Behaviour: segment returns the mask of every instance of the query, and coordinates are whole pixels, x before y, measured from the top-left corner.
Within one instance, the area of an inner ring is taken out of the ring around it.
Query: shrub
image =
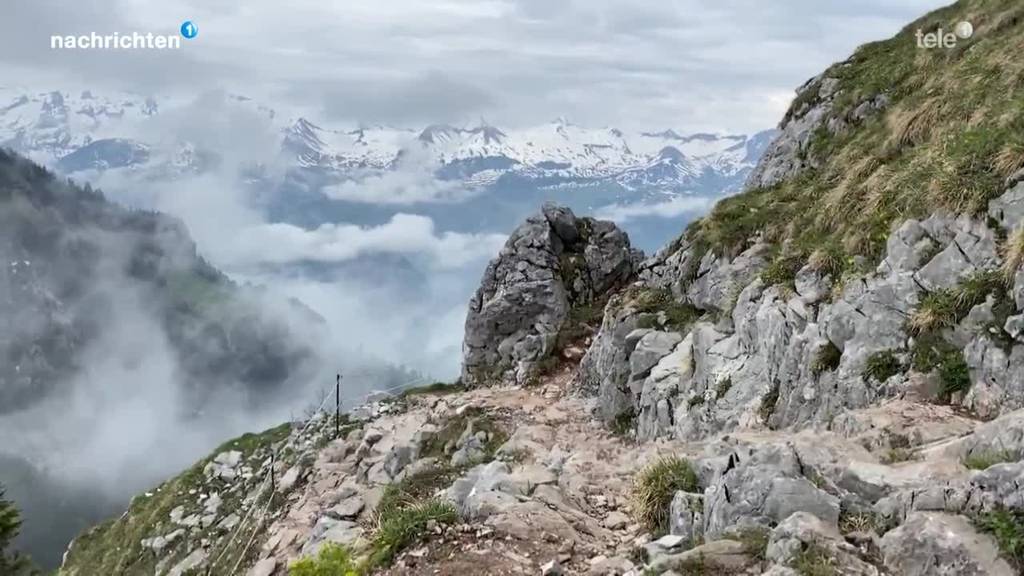
[[[1019,568],[1024,568],[1024,512],[1005,509],[998,509],[981,515],[975,519],[975,523],[981,530],[992,534],[1000,550],[1006,559]]]
[[[875,353],[869,356],[866,362],[864,375],[879,382],[884,382],[893,376],[903,371],[904,367],[895,353],[887,350]]]
[[[812,371],[816,376],[824,372],[835,370],[840,364],[842,353],[832,342],[827,342],[817,350],[812,366]]]
[[[666,532],[671,501],[677,491],[693,492],[697,490],[697,477],[688,461],[679,457],[671,456],[660,459],[642,470],[634,482],[632,497],[632,510],[637,520],[654,533]]]
[[[325,543],[321,548],[316,558],[303,558],[291,564],[288,571],[289,576],[358,576],[360,571],[348,549],[333,543]]]

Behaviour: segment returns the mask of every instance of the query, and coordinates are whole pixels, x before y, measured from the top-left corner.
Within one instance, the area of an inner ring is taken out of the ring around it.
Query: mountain
[[[1,412],[21,410],[59,390],[80,367],[78,356],[108,330],[108,323],[140,304],[157,321],[155,326],[183,361],[184,374],[200,405],[210,386],[239,386],[252,392],[273,391],[295,376],[313,351],[295,338],[285,324],[259,313],[261,305],[257,291],[236,285],[200,257],[182,222],[158,213],[127,209],[106,201],[100,193],[65,182],[34,164],[4,151],[0,156],[0,202],[3,206],[0,251],[4,264],[0,313],[8,322],[2,343],[5,362],[0,373]],[[296,311],[315,319],[315,314],[296,305]]]
[[[464,379],[368,403],[340,422],[324,415],[229,442],[190,469],[134,501],[126,514],[83,535],[71,545],[63,569],[68,574],[206,571],[268,575],[328,572],[380,574],[666,574],[878,575],[1021,574],[1020,536],[1024,528],[1024,207],[1023,82],[1024,11],[1007,0],[963,0],[912,23],[890,40],[869,44],[803,85],[745,191],[722,202],[647,260],[636,259],[621,229],[550,204],[520,225],[488,268],[468,313]],[[974,34],[942,49],[919,48],[917,35],[971,21]]]
[[[586,129],[561,119],[543,125],[507,131],[485,123],[472,127],[433,125],[420,129],[380,126],[338,127],[271,109],[240,96],[226,96],[231,105],[266,119],[278,132],[280,146],[296,167],[324,169],[342,175],[365,170],[392,170],[407,154],[429,164],[441,175],[474,186],[487,186],[508,172],[535,179],[548,178],[615,181],[628,190],[691,191],[697,181],[708,173],[738,184],[756,162],[771,136],[771,131],[750,136],[699,134],[683,136],[673,131],[626,133],[614,128]],[[155,169],[154,164],[172,164],[178,169],[202,169],[182,158],[193,143],[180,141],[170,144],[145,141],[145,126],[182,103],[123,93],[101,94],[86,90],[37,92],[15,88],[0,88],[0,144],[68,174],[92,170]],[[202,150],[215,155],[222,151]]]

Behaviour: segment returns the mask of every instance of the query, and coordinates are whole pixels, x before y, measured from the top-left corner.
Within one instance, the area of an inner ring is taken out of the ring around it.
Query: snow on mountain
[[[652,189],[670,193],[688,192],[708,181],[728,192],[738,188],[774,132],[751,135],[682,134],[672,129],[655,132],[626,133],[614,128],[587,128],[560,119],[533,127],[503,129],[483,122],[470,128],[439,124],[417,129],[376,126],[332,126],[300,115],[281,113],[241,96],[228,96],[229,104],[257,111],[271,121],[281,136],[280,149],[295,167],[326,170],[345,180],[368,172],[394,169],[406,160],[431,164],[441,178],[460,180],[471,186],[488,186],[508,174],[528,179],[551,181],[550,186],[586,186],[598,181],[613,182],[626,190]],[[86,170],[152,170],[162,175],[201,170],[219,151],[198,149],[193,142],[176,142],[168,148],[167,141],[149,141],[147,124],[180,103],[125,93],[95,94],[89,91],[36,91],[0,86],[0,144],[69,174]]]

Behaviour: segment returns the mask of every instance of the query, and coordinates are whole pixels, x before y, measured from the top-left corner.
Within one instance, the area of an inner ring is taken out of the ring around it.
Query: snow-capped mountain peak
[[[412,157],[435,166],[438,171],[476,186],[488,185],[506,174],[564,181],[565,185],[582,185],[583,181],[606,180],[628,189],[649,187],[676,193],[690,189],[694,180],[708,173],[727,175],[730,185],[753,166],[767,139],[763,133],[749,137],[743,135],[687,134],[670,127],[659,131],[630,132],[611,127],[591,128],[577,125],[562,117],[540,125],[504,129],[481,120],[476,126],[433,124],[420,129],[383,126],[337,126],[300,114],[288,114],[237,95],[228,95],[224,103],[254,110],[278,127],[281,152],[299,168],[315,168],[335,173],[344,179],[350,170],[394,170],[400,157]],[[67,172],[86,170],[143,169],[152,162],[172,160],[176,171],[201,168],[179,165],[189,159],[208,159],[219,151],[200,150],[188,142],[180,142],[171,150],[157,150],[166,143],[144,141],[138,135],[148,133],[147,124],[179,103],[128,93],[99,94],[90,90],[38,91],[0,87],[0,144]]]

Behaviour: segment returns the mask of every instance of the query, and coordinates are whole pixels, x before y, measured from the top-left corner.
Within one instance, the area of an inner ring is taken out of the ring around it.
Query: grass
[[[962,355],[962,351],[947,342],[938,334],[934,332],[927,332],[916,337],[911,352],[912,367],[918,372],[927,373],[936,370],[941,383],[938,400],[948,402],[953,394],[968,390],[971,383],[969,369]]]
[[[780,285],[786,287],[793,288],[796,275],[806,262],[806,259],[798,255],[790,255],[788,256],[781,256],[772,261],[761,273],[761,280],[768,286]]]
[[[875,513],[871,512],[853,512],[842,510],[840,516],[838,526],[842,534],[848,534],[856,532],[873,532],[879,529],[881,524],[879,519]]]
[[[432,522],[442,525],[453,524],[458,520],[457,511],[451,503],[435,498],[431,498],[393,509],[385,513],[380,514],[378,518],[378,529],[373,539],[372,550],[368,563],[372,566],[388,566],[398,553],[417,541],[426,533],[428,525]]]
[[[731,377],[732,376],[728,376],[718,381],[715,388],[715,399],[717,400],[723,398],[728,392],[731,388],[733,384]]]
[[[291,431],[290,425],[285,424],[258,434],[246,434],[223,444],[184,472],[132,500],[126,513],[118,518],[109,520],[78,536],[67,555],[67,560],[61,573],[65,576],[90,576],[94,574],[130,574],[155,572],[158,558],[140,544],[143,539],[167,533],[167,519],[171,510],[181,505],[186,506],[185,515],[200,511],[191,490],[206,492],[213,486],[205,477],[203,469],[219,453],[230,450],[242,451],[242,461],[257,469],[274,445],[287,439]],[[209,550],[211,557],[217,557],[224,553],[217,567],[222,568],[233,565],[241,555],[245,544],[236,541],[233,547],[225,550],[228,540],[215,538],[216,526],[212,526],[194,537],[205,537],[214,543]],[[244,490],[220,490],[223,511],[240,509],[241,499],[263,479],[257,475]],[[178,561],[189,551],[179,546],[165,549],[163,558]],[[290,467],[297,455],[294,451],[283,450],[279,455],[282,466]],[[234,486],[241,486],[240,480],[236,480]]]
[[[893,376],[900,373],[904,370],[903,364],[897,355],[891,350],[887,350],[874,353],[867,358],[864,371],[865,378],[873,379],[878,382],[884,382]]]
[[[632,510],[636,520],[653,533],[660,534],[667,532],[670,505],[676,491],[695,492],[698,487],[696,474],[687,460],[674,456],[668,456],[660,459],[643,469],[635,479],[632,494]]]
[[[1008,450],[991,450],[972,454],[967,456],[962,459],[962,464],[966,467],[973,470],[985,470],[993,466],[1001,463],[1012,462],[1020,460],[1020,455]]]
[[[633,304],[637,313],[643,315],[637,327],[655,329],[666,329],[680,332],[684,332],[701,316],[702,312],[691,305],[677,302],[669,289],[652,289],[646,288],[633,293]],[[664,315],[664,324],[660,323],[659,318],[660,313]]]
[[[403,508],[428,499],[434,497],[438,491],[450,485],[460,475],[461,470],[446,464],[441,464],[417,472],[404,478],[399,482],[395,482],[387,485],[376,508],[377,524],[382,524],[384,519]]]
[[[761,562],[765,560],[770,535],[770,531],[766,528],[754,526],[749,526],[734,529],[728,538],[739,542],[744,545],[744,552],[756,562]]]
[[[1003,276],[997,270],[979,272],[965,279],[955,287],[933,292],[924,297],[909,319],[909,327],[912,333],[918,334],[954,326],[966,317],[972,308],[985,302],[989,295],[993,295],[1000,299],[1007,299]]]
[[[402,397],[409,397],[425,395],[444,395],[464,392],[467,388],[459,381],[451,383],[441,382],[437,382],[427,385],[404,390],[401,394]]]
[[[791,566],[795,572],[801,576],[834,576],[838,574],[834,561],[830,554],[823,548],[814,544],[807,545],[796,554],[792,562]]]
[[[225,305],[232,301],[235,286],[226,281],[216,278],[210,278],[194,270],[181,270],[169,273],[164,280],[164,285],[172,302],[178,305],[187,307],[199,313],[204,313]]]
[[[635,427],[636,419],[634,408],[630,407],[627,410],[617,415],[613,420],[610,426],[612,433],[618,436],[626,436],[630,435]]]
[[[427,438],[424,442],[420,452],[423,457],[434,457],[440,459],[449,456],[456,442],[461,436],[471,423],[475,432],[484,431],[488,438],[483,447],[485,454],[482,461],[491,461],[498,448],[508,440],[508,434],[496,420],[489,414],[478,408],[471,408],[458,415],[454,415],[445,422],[436,433]]]
[[[1024,228],[1018,228],[1011,232],[1003,246],[1003,262],[1001,270],[1004,284],[1010,285],[1014,280],[1016,274],[1024,263]]]
[[[918,455],[912,450],[908,448],[896,447],[892,447],[879,459],[884,464],[890,465],[902,462],[912,461],[918,459]]]
[[[289,576],[358,576],[362,571],[349,550],[342,546],[332,543],[325,543],[320,549],[318,555],[314,558],[309,557],[300,559],[289,566],[288,572]]]
[[[766,424],[768,423],[774,411],[780,395],[779,384],[777,381],[773,381],[771,387],[762,399],[759,408],[759,414],[762,422]]]
[[[1011,563],[1019,570],[1024,568],[1024,512],[1000,508],[981,515],[975,518],[975,524],[983,531],[992,535],[996,542],[1004,558]]]
[[[436,493],[457,478],[461,471],[446,465],[440,465],[409,476],[399,482],[387,485],[376,510],[373,536],[367,554],[361,561],[357,561],[348,549],[332,544],[324,545],[316,558],[305,558],[294,563],[289,568],[289,576],[356,576],[373,573],[377,569],[389,566],[398,554],[424,537],[430,524],[449,525],[458,521],[458,514],[453,505],[436,497]]]
[[[1024,164],[1024,62],[1018,56],[1024,40],[1023,7],[1008,0],[963,0],[910,23],[893,38],[861,46],[850,58],[831,67],[824,76],[838,79],[838,91],[823,124],[837,119],[848,127],[834,134],[822,128],[813,134],[810,145],[803,153],[808,167],[786,181],[722,200],[707,217],[690,228],[686,236],[697,249],[728,257],[747,247],[755,237],[787,249],[786,257],[801,257],[816,239],[827,239],[837,250],[818,259],[829,261],[827,268],[841,270],[853,255],[864,256],[872,266],[880,260],[891,228],[909,218],[923,218],[940,209],[955,214],[982,214],[989,200],[1003,193],[1005,178]],[[974,22],[976,34],[953,50],[919,50],[914,37],[918,29],[950,28],[961,19]],[[890,103],[880,112],[862,121],[852,121],[851,113],[858,105],[883,93]],[[795,99],[786,118],[793,118],[818,102],[818,88],[814,85]],[[766,274],[771,281],[786,280],[796,259],[779,262]]]
[[[843,353],[830,341],[818,348],[812,366],[812,370],[815,375],[819,375],[825,372],[833,371],[838,368]]]

